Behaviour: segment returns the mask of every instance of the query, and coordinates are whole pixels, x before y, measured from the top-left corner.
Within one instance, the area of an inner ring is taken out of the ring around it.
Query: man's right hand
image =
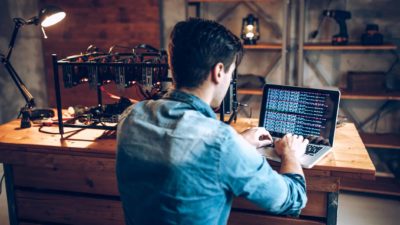
[[[281,157],[281,164],[280,173],[293,173],[301,175],[304,177],[304,174],[300,164],[299,157],[305,153],[306,147],[309,141],[301,136],[294,135],[290,134],[286,134],[284,137],[276,141],[275,142],[275,150],[277,154]]]
[[[303,138],[302,136],[294,135],[293,135],[289,133],[282,138],[276,141],[275,142],[275,150],[278,155],[282,158],[286,158],[288,157],[295,156],[297,159],[305,153],[306,147],[309,142],[308,140]]]

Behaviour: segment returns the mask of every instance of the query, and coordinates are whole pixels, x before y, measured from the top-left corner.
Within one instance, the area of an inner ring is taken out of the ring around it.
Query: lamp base
[[[33,109],[26,106],[22,108],[21,109],[20,113],[18,117],[21,117],[21,121],[20,128],[22,129],[31,127],[31,121],[38,120],[46,118],[51,118],[55,116],[53,109]]]
[[[254,40],[250,40],[246,39],[245,41],[244,39],[244,45],[256,45],[256,42],[258,41]]]
[[[20,128],[22,129],[26,128],[30,128],[31,126],[31,122],[30,118],[31,110],[29,107],[24,107],[22,108],[21,109],[20,113],[21,119]]]
[[[40,109],[35,108],[37,109],[32,109],[30,113],[30,119],[34,121],[35,120],[40,120],[46,118],[51,118],[55,116],[54,110],[49,108],[38,108]]]

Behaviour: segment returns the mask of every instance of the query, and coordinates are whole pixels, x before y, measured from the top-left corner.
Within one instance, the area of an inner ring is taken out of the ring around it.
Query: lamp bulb
[[[44,27],[48,27],[53,25],[59,22],[65,18],[66,14],[65,12],[59,12],[57,13],[56,13],[47,17],[42,21],[41,26]]]
[[[254,28],[255,27],[251,24],[247,25],[246,27],[248,31],[252,31]]]
[[[248,32],[247,34],[246,32],[246,37],[250,39],[254,38],[254,33],[252,32]]]

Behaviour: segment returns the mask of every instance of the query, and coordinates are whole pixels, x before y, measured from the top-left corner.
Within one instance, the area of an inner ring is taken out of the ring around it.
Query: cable
[[[41,129],[44,127],[49,127],[47,126],[42,126],[44,125],[40,126],[38,131],[42,133],[49,134],[53,134],[57,135],[61,133],[58,132],[54,132],[44,131]],[[66,134],[76,132],[75,130],[73,131],[64,132],[64,134]]]
[[[111,98],[119,100],[121,97],[111,93],[107,91],[104,87],[105,86],[101,86],[100,89],[100,90],[106,94]],[[136,103],[140,101],[135,99],[129,98],[128,98],[132,103]]]
[[[135,45],[134,49],[144,49],[149,50],[153,52],[161,52],[161,51],[154,47],[150,45],[146,44],[140,44],[136,46]]]
[[[126,46],[118,45],[114,45],[112,46],[111,46],[108,52],[108,54],[111,54],[115,48],[128,49],[132,51],[134,54],[134,49],[130,47]]]

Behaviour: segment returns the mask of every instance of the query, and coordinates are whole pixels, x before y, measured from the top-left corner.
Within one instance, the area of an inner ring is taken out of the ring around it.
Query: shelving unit
[[[400,92],[384,92],[380,93],[356,92],[352,92],[344,90],[341,90],[341,99],[344,100],[357,100],[361,99],[366,100],[400,100]],[[262,95],[262,89],[239,89],[238,92],[239,94],[250,95]]]
[[[400,183],[393,175],[389,177],[380,175],[378,172],[374,181],[357,181],[347,178],[341,180],[341,186],[343,190],[361,192],[365,192],[383,195],[400,196]],[[365,133],[360,130],[360,136],[364,144],[368,148],[394,150],[400,150],[400,134],[386,133],[387,134]],[[341,90],[341,100],[372,100],[385,101],[384,105],[376,111],[378,112],[382,110],[390,103],[396,101],[400,101],[400,92],[379,92],[375,93],[371,92],[353,92],[345,90]],[[384,50],[382,49],[392,50],[396,49],[396,46],[389,46],[389,45],[375,50]],[[372,119],[376,113],[375,113],[366,120]],[[365,121],[360,124],[365,124]]]
[[[247,50],[281,50],[282,48],[282,44],[270,43],[259,43],[261,44],[251,45],[244,45],[244,49]]]
[[[366,100],[400,100],[400,92],[379,92],[375,93],[367,92],[352,92],[344,90],[341,90],[341,99],[352,100],[357,100],[361,99]]]
[[[359,132],[364,144],[367,148],[400,150],[400,134],[388,133],[384,134],[366,133],[362,131],[363,126],[380,114],[380,112],[395,101],[400,101],[400,92],[391,92],[387,91],[383,92],[356,92],[345,90],[341,90],[341,100],[367,100],[384,101],[381,107],[364,121],[358,123]],[[400,185],[398,180],[394,176],[390,177],[383,177],[377,174],[375,181],[355,181],[351,179],[341,179],[341,188],[344,190],[396,196],[400,196]],[[304,44],[304,51],[341,51],[345,52],[358,51],[387,51],[394,55],[398,58],[396,50],[397,50],[397,46],[391,43],[387,43],[383,45],[373,46],[367,46],[356,44],[351,44],[343,46],[333,46],[329,44]],[[306,54],[304,54],[304,61],[309,64],[317,76],[323,83],[327,84],[315,66],[314,69],[308,59]],[[343,109],[350,118],[354,117],[347,110]],[[302,73],[297,76],[302,78]],[[354,118],[352,122],[356,122]]]
[[[400,92],[384,92],[378,93],[356,92],[342,91],[342,96],[340,97],[344,100],[370,100],[385,101],[379,109],[365,120],[359,123],[357,127],[359,128],[360,135],[366,147],[370,148],[387,149],[400,149],[400,134],[389,133],[385,134],[365,133],[361,130],[368,122],[372,120],[382,111],[390,104],[396,101],[400,101]]]
[[[330,43],[307,43],[305,31],[305,18],[306,0],[297,0],[294,5],[296,9],[291,8],[293,5],[291,0],[286,0],[282,3],[288,7],[284,7],[283,18],[288,18],[288,15],[294,16],[287,11],[297,11],[295,23],[290,25],[299,28],[295,32],[297,36],[296,42],[294,48],[288,40],[289,33],[288,28],[288,23],[284,23],[283,32],[282,43],[262,43],[250,46],[245,46],[245,51],[272,51],[281,50],[282,65],[284,65],[282,77],[285,84],[289,84],[289,76],[288,71],[293,68],[294,85],[304,86],[304,64],[308,64],[324,85],[331,86],[318,69],[306,55],[319,51],[328,51],[336,54],[361,52],[360,53],[375,51],[379,53],[384,53],[388,52],[398,58],[398,55],[396,51],[398,47],[394,44],[390,43],[379,45],[368,46],[357,43],[351,43],[347,45],[335,46]],[[346,101],[365,100],[384,101],[383,105],[379,108],[375,114],[358,124],[360,135],[366,147],[372,148],[389,149],[400,149],[400,134],[377,134],[363,133],[361,128],[378,114],[378,112],[396,101],[400,101],[400,92],[382,92],[378,93],[364,92],[353,92],[346,90],[341,90],[341,100]],[[343,182],[343,189],[388,194],[400,189],[396,182],[387,178],[383,181],[379,176],[376,181],[368,185],[368,183],[354,183],[350,179]],[[202,3],[209,3],[213,2],[226,3],[234,3],[245,2],[238,0],[187,0],[188,3],[200,7]],[[251,95],[262,96],[262,89],[247,89],[243,88],[238,90],[238,95]],[[292,54],[296,57],[294,61],[288,61]],[[276,65],[280,59],[277,59],[270,64]],[[260,1],[261,2],[268,2],[268,0]],[[200,13],[199,9],[196,13]],[[383,182],[381,187],[380,182]],[[247,2],[259,2],[255,1]],[[390,183],[390,185],[385,184]]]
[[[345,53],[345,52],[364,51],[375,51],[379,52],[386,51],[394,55],[396,59],[394,63],[398,62],[397,45],[390,43],[385,43],[382,45],[362,45],[358,43],[350,43],[347,45],[333,45],[330,43],[305,43],[305,33],[304,29],[299,31],[299,35],[298,44],[299,48],[297,58],[297,62],[299,70],[297,76],[299,85],[303,85],[303,74],[304,72],[303,67],[305,63],[309,65],[316,75],[324,85],[332,85],[327,82],[322,74],[307,56],[307,52],[326,51]],[[371,92],[354,92],[346,90],[341,90],[341,100],[369,100],[384,101],[383,105],[374,113],[365,120],[361,122],[357,125],[362,139],[366,147],[385,149],[400,149],[400,134],[375,134],[362,132],[362,127],[375,118],[383,110],[395,101],[400,101],[400,92],[379,92],[375,93]],[[299,24],[300,27],[304,28],[305,21],[305,17],[300,17]],[[305,4],[300,4],[300,13],[304,14],[306,9]],[[349,111],[343,108],[347,115],[356,123]]]
[[[342,46],[336,45],[332,45],[329,43],[322,43],[310,44],[310,43],[304,45],[304,50],[309,51],[354,51],[375,50],[396,50],[397,46],[393,44],[389,43],[388,43],[381,45],[370,45],[372,46],[356,44],[340,45]]]
[[[238,94],[247,95],[257,95],[261,96],[262,94],[262,89],[239,89],[237,90]]]
[[[267,62],[266,71],[268,71],[264,76],[265,78],[269,76],[275,69],[279,63],[282,65],[282,83],[287,83],[288,78],[287,73],[289,65],[289,38],[288,19],[291,12],[290,4],[289,4],[291,0],[286,0],[282,1],[282,10],[283,24],[281,30],[277,24],[271,23],[271,19],[269,15],[265,12],[264,8],[260,7],[255,3],[269,2],[272,0],[186,0],[186,17],[189,18],[189,8],[194,7],[195,17],[201,17],[201,9],[203,4],[216,3],[226,3],[231,5],[227,5],[226,9],[217,16],[215,20],[218,22],[220,22],[234,10],[241,5],[246,7],[260,18],[260,21],[264,21],[273,27],[275,27],[275,33],[279,33],[279,38],[281,38],[281,43],[259,43],[255,45],[244,45],[244,49],[247,51],[265,51],[280,52],[280,54],[276,56],[271,60]],[[241,18],[237,21],[241,23]],[[280,31],[276,32],[277,28]]]

